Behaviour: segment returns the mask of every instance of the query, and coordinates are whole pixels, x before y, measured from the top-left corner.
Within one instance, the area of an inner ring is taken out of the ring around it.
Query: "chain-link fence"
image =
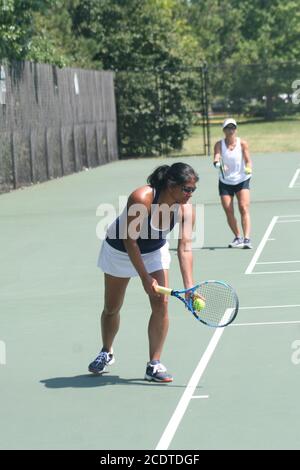
[[[116,91],[118,111],[118,136],[120,157],[129,157],[159,155],[169,156],[178,155],[210,155],[211,150],[210,139],[210,125],[215,123],[219,126],[223,119],[229,115],[245,121],[261,122],[295,116],[300,111],[300,107],[293,98],[297,92],[296,87],[300,88],[300,63],[267,63],[246,65],[240,64],[222,64],[172,70],[165,69],[125,71],[116,72]]]
[[[87,167],[93,167],[118,159],[116,123],[116,112],[114,88],[114,74],[110,72],[91,71],[79,69],[59,69],[55,66],[36,64],[25,62],[17,62],[10,65],[1,64],[0,69],[0,192],[30,184],[69,174]]]
[[[294,115],[300,112],[300,91],[295,100],[295,95],[300,87],[300,63],[202,66],[195,68],[142,70],[110,72],[89,71],[78,69],[59,69],[52,66],[24,62],[0,66],[0,192],[67,174],[88,167],[93,167],[117,159],[119,154],[120,158],[143,156],[210,155],[210,124],[218,121],[229,115],[246,120],[271,120]]]

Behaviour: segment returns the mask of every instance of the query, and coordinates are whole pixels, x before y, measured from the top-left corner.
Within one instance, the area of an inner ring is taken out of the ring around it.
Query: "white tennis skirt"
[[[131,261],[127,253],[117,250],[109,245],[105,239],[102,244],[98,259],[97,265],[103,272],[113,276],[125,278],[139,276]],[[143,254],[141,255],[148,274],[159,270],[169,269],[171,259],[168,241],[164,246],[159,249],[152,252]]]

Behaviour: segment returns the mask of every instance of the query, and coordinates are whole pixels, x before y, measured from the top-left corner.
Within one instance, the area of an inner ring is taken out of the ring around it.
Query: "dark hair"
[[[193,178],[197,181],[199,180],[199,176],[195,171],[190,165],[184,163],[178,162],[170,166],[168,165],[164,165],[160,166],[153,171],[151,175],[147,179],[147,183],[152,187],[158,190],[166,188],[168,184],[175,185],[184,185],[189,179]]]

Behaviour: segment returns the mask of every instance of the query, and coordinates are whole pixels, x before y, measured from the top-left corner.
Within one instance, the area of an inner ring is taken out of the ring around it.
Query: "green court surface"
[[[204,206],[204,220],[196,221],[204,226],[204,246],[194,248],[194,276],[196,280],[223,279],[236,287],[242,307],[233,325],[221,330],[213,330],[199,323],[174,299],[170,299],[170,328],[162,360],[174,377],[174,382],[168,386],[143,381],[148,352],[147,325],[149,315],[148,301],[138,278],[130,282],[122,312],[121,327],[114,346],[116,362],[102,377],[91,376],[86,368],[100,348],[99,317],[103,302],[103,274],[95,267],[101,242],[95,234],[101,217],[96,209],[103,203],[118,205],[119,195],[126,196],[136,187],[144,184],[152,169],[162,163],[173,163],[175,159],[146,159],[122,161],[0,196],[0,391],[0,449],[300,449],[300,410],[298,405],[300,382],[300,170],[300,155],[291,154],[253,155],[254,167],[251,194],[252,198],[253,250],[231,250],[226,247],[232,238],[219,202],[216,172],[208,158],[193,157],[180,159],[189,163],[199,172],[200,180],[193,201]],[[181,280],[176,251],[172,250],[170,285],[181,288]]]

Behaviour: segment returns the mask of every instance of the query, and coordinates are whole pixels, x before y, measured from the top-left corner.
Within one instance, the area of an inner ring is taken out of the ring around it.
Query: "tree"
[[[90,50],[93,54],[90,58],[96,66],[117,71],[117,89],[119,124],[118,126],[121,140],[121,152],[125,155],[156,154],[162,152],[162,145],[165,151],[172,149],[180,149],[189,129],[193,116],[187,106],[188,85],[174,72],[187,65],[199,65],[200,57],[199,48],[186,19],[180,13],[185,3],[181,0],[82,0],[71,11],[75,36],[89,44]]]
[[[30,43],[34,33],[34,24],[33,15],[35,11],[45,11],[45,10],[50,0],[0,0],[0,59],[17,60],[25,59],[30,48]]]
[[[243,67],[240,76],[240,81],[248,84],[247,96],[251,91],[254,104],[251,111],[268,119],[273,119],[276,115],[295,112],[295,107],[291,105],[289,95],[292,91],[290,86],[299,73],[300,47],[300,0],[284,2],[277,0],[259,0],[245,1],[237,0],[237,6],[242,11],[243,19],[241,30],[242,37],[237,59],[242,65],[251,63],[258,64],[249,68]],[[233,88],[231,94],[235,94]]]
[[[197,37],[205,52],[205,57],[210,67],[212,95],[224,95],[231,112],[246,112],[259,114],[271,120],[277,113],[295,112],[295,107],[290,106],[289,100],[281,98],[291,92],[291,84],[300,72],[297,63],[300,59],[300,0],[292,0],[285,2],[278,0],[212,0],[208,2],[201,0],[191,0],[189,10],[189,20]]]
[[[136,68],[145,68],[162,66],[175,67],[192,60],[195,64],[200,58],[198,45],[186,20],[177,14],[183,6],[182,0],[81,0],[71,11],[75,36],[84,38],[95,45],[90,49],[93,54],[92,59],[102,65],[105,69],[124,70]]]

